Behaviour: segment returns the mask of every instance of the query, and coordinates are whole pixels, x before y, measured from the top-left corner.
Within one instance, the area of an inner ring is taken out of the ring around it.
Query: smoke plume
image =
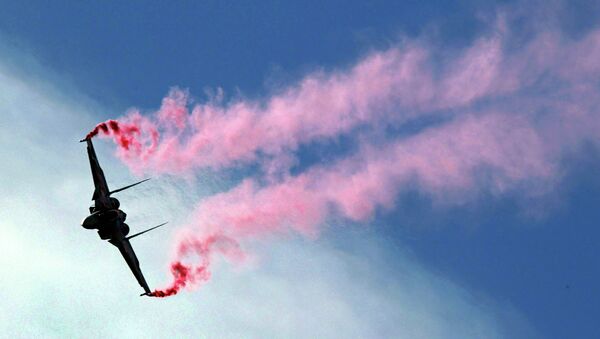
[[[546,194],[560,178],[560,160],[565,152],[572,152],[583,142],[598,143],[600,126],[598,80],[600,73],[600,30],[594,30],[577,40],[565,37],[557,31],[540,31],[515,48],[514,34],[501,19],[490,32],[462,51],[446,53],[422,41],[408,41],[384,51],[373,52],[349,68],[329,72],[317,71],[265,98],[226,101],[220,91],[206,102],[192,105],[189,93],[176,88],[171,90],[156,112],[146,115],[133,108],[122,118],[99,124],[88,136],[99,134],[112,138],[118,146],[117,155],[136,173],[147,172],[184,175],[201,168],[217,170],[260,164],[263,170],[244,179],[237,187],[199,201],[184,235],[179,238],[171,268],[173,282],[168,288],[154,292],[158,296],[170,296],[185,287],[195,287],[209,279],[211,262],[216,254],[234,262],[244,260],[243,241],[294,232],[313,237],[318,236],[320,225],[333,216],[360,222],[368,221],[376,212],[393,209],[397,198],[404,192],[417,190],[444,204],[462,204],[483,192],[498,195],[514,192],[530,195]],[[358,144],[350,152],[292,171],[300,147],[315,148],[345,136]]]
[[[135,137],[140,134],[140,129],[137,125],[120,123],[115,120],[108,120],[108,121],[100,123],[91,131],[87,134],[85,138],[92,138],[100,133],[104,135],[111,136],[117,145],[127,152],[132,144],[137,146],[140,144]]]

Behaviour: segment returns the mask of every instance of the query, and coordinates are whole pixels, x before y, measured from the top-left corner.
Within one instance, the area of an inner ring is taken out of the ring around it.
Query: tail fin
[[[126,238],[128,240],[145,233],[157,228],[163,226],[169,222],[165,222],[157,226],[155,226],[144,231],[137,233]]]
[[[130,185],[114,190],[110,192],[109,191],[109,195],[122,191],[137,185],[147,181],[151,179],[150,178],[146,178],[148,179],[145,179],[136,183]]]

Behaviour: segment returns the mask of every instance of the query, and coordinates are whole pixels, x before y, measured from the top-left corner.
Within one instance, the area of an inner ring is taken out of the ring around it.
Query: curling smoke
[[[198,255],[199,261],[194,265],[187,265],[177,260],[171,263],[171,272],[173,276],[173,281],[170,286],[161,290],[155,290],[151,295],[157,297],[168,297],[176,294],[183,288],[188,285],[195,285],[210,279],[210,274],[209,267],[212,257],[215,253],[219,253],[227,257],[232,260],[242,260],[244,256],[239,248],[239,244],[234,240],[221,235],[213,235],[200,241],[193,237],[187,237],[179,242],[177,257],[185,257],[193,253]]]
[[[269,171],[245,179],[234,189],[206,198],[197,205],[186,234],[179,239],[171,268],[173,282],[167,289],[154,291],[156,296],[170,296],[185,287],[194,287],[209,279],[212,259],[217,254],[231,261],[243,260],[242,242],[246,239],[293,231],[314,238],[327,217],[334,215],[357,221],[366,221],[379,209],[391,209],[401,192],[416,189],[443,203],[462,203],[482,191],[498,194],[519,190],[531,195],[547,192],[559,175],[558,165],[562,152],[571,150],[583,141],[598,142],[600,126],[597,80],[600,73],[600,30],[593,31],[578,41],[567,40],[557,33],[540,32],[518,51],[509,52],[505,46],[510,34],[502,25],[489,36],[479,39],[462,53],[449,57],[416,42],[382,52],[373,53],[349,69],[329,73],[316,72],[265,100],[239,100],[225,105],[221,92],[208,102],[191,107],[188,92],[172,89],[155,115],[143,115],[134,109],[121,119],[100,124],[89,134],[111,136],[118,146],[118,156],[135,172],[149,171],[158,173],[185,174],[197,168],[219,169],[256,163],[275,167],[280,176],[271,177]],[[293,176],[289,170],[295,152],[302,144],[317,148],[320,143],[344,135],[361,141],[357,152],[347,157],[312,166]],[[423,117],[438,117],[440,122],[411,130],[407,135],[391,137],[381,131],[388,127],[401,128]]]
[[[126,151],[132,146],[140,147],[136,137],[141,133],[139,127],[134,124],[119,123],[117,120],[109,120],[108,121],[97,124],[93,130],[86,135],[86,139],[94,137],[100,133],[107,136],[112,136],[114,140],[120,148]]]

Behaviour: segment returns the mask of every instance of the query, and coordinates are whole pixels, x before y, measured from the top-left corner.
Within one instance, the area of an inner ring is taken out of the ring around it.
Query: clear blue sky
[[[149,2],[87,2],[3,1],[0,12],[0,34],[9,45],[32,55],[47,69],[72,83],[84,95],[108,109],[96,117],[98,121],[117,116],[130,107],[155,108],[171,86],[180,86],[200,96],[205,88],[223,87],[230,95],[238,90],[248,97],[266,96],[274,83],[290,83],[314,69],[329,69],[349,65],[370,51],[387,48],[403,36],[415,37],[430,36],[440,45],[455,49],[470,44],[482,28],[481,17],[497,9],[517,5],[508,1],[482,3],[475,1],[366,1],[292,2],[266,1],[253,5],[219,1],[157,3]],[[390,212],[380,212],[366,232],[398,244],[398,255],[409,251],[429,270],[440,274],[463,288],[483,294],[500,303],[509,302],[543,338],[600,338],[600,272],[598,240],[600,236],[600,152],[591,145],[563,162],[570,164],[547,205],[539,216],[524,215],[520,199],[513,196],[483,197],[467,206],[436,208],[429,199],[414,192],[398,197],[397,208]],[[570,36],[578,36],[600,26],[599,5],[593,1],[569,1],[553,24]],[[331,240],[330,246],[344,246],[344,239],[332,231],[323,238]],[[537,7],[532,2],[522,6],[527,12]],[[395,264],[391,263],[385,270],[394,270]],[[394,262],[394,251],[387,258]]]

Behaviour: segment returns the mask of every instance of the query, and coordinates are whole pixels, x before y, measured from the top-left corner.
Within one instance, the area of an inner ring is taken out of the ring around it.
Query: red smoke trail
[[[178,257],[185,257],[191,254],[197,255],[199,259],[199,263],[192,265],[186,265],[179,261],[174,261],[171,265],[171,272],[173,276],[173,281],[170,286],[160,290],[155,290],[151,295],[157,297],[167,297],[177,294],[180,290],[188,285],[195,285],[210,279],[210,273],[208,269],[211,262],[212,255],[216,251],[232,260],[243,260],[244,256],[235,240],[221,235],[216,234],[202,239],[189,238],[180,242],[178,250]]]
[[[171,273],[173,274],[174,280],[171,286],[166,288],[162,290],[156,290],[151,293],[151,296],[158,297],[164,297],[171,296],[177,294],[180,289],[186,286],[188,281],[194,281],[198,279],[190,277],[193,276],[197,276],[207,271],[205,269],[201,268],[196,269],[196,272],[192,272],[193,268],[185,265],[178,261],[171,264]],[[209,276],[208,274],[203,280],[208,280]]]
[[[122,150],[129,151],[132,146],[135,148],[141,148],[142,146],[137,139],[140,134],[140,129],[137,125],[130,123],[121,123],[115,120],[106,120],[108,121],[97,124],[92,131],[87,134],[85,138],[92,138],[100,133],[107,136],[112,136],[115,141]]]
[[[295,232],[314,237],[329,216],[339,216],[356,221],[367,221],[377,210],[393,208],[398,195],[408,190],[419,190],[437,203],[461,204],[483,193],[500,194],[515,192],[527,197],[546,192],[560,175],[559,161],[563,150],[571,150],[584,141],[600,142],[600,98],[596,82],[600,74],[600,30],[593,31],[578,41],[568,40],[555,32],[538,34],[516,52],[503,49],[510,32],[499,29],[490,37],[480,39],[462,53],[452,53],[438,65],[433,57],[437,53],[415,42],[383,52],[373,53],[348,70],[329,73],[318,72],[262,101],[241,100],[224,105],[220,94],[209,102],[189,107],[188,93],[176,89],[171,91],[155,114],[147,117],[134,110],[118,121],[116,132],[108,122],[94,130],[113,137],[119,147],[117,155],[135,171],[184,174],[197,168],[224,168],[256,163],[268,169],[257,178],[245,180],[232,190],[209,197],[197,205],[187,235],[178,241],[176,255],[171,265],[173,281],[166,289],[155,291],[156,296],[173,295],[185,287],[195,286],[209,279],[212,260],[217,253],[232,262],[244,256],[240,246],[246,239],[262,239],[266,235]],[[290,174],[289,168],[300,145],[334,139],[345,134],[361,141],[360,150],[349,157],[312,166],[295,175]],[[422,116],[443,116],[448,119],[402,136],[370,138],[357,134],[356,127],[400,127]]]

